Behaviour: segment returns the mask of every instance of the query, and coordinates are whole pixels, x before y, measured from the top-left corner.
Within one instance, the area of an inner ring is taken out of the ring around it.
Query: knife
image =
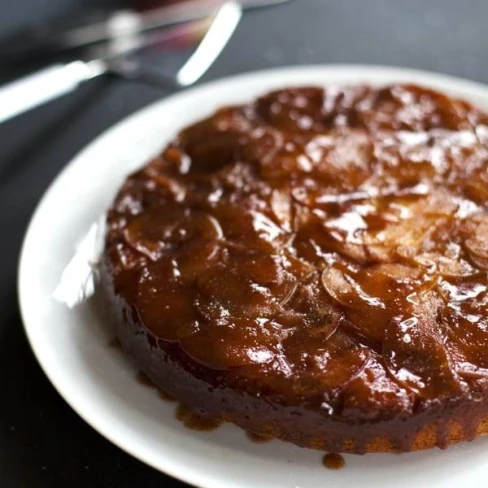
[[[0,123],[42,104],[75,90],[81,83],[107,73],[112,72],[120,76],[134,77],[134,71],[129,69],[125,63],[116,63],[125,55],[143,47],[163,41],[164,37],[147,35],[146,37],[135,36],[131,38],[125,37],[116,42],[109,43],[105,56],[87,61],[78,60],[63,64],[57,64],[0,87]],[[227,1],[218,10],[207,32],[194,52],[177,73],[173,85],[177,87],[184,87],[195,83],[208,69],[224,48],[235,29],[242,15],[242,10],[239,4],[234,1]],[[143,81],[147,78],[152,83],[159,80],[166,88],[171,87],[167,79],[157,75],[154,71],[140,67],[136,72],[136,78]],[[168,31],[166,38],[171,38],[172,34]]]
[[[132,10],[118,10],[111,13],[102,21],[60,32],[54,29],[40,28],[26,29],[3,39],[0,36],[0,59],[3,64],[18,64],[24,62],[69,50],[82,48],[98,42],[104,42],[125,35],[133,35],[143,33],[155,29],[204,18],[209,16],[218,8],[223,5],[224,0],[187,0],[180,3],[149,10],[143,13]],[[242,9],[252,9],[285,3],[292,0],[240,0]]]

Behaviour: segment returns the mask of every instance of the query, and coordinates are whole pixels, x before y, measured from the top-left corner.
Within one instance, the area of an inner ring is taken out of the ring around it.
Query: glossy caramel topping
[[[238,378],[247,387],[257,381],[289,402],[312,402],[325,413],[371,419],[387,411],[393,416],[444,397],[468,394],[475,383],[488,377],[488,116],[466,103],[416,86],[395,85],[384,88],[297,88],[272,93],[249,105],[223,108],[213,116],[182,131],[161,156],[127,180],[109,214],[107,251],[113,264],[116,291],[127,300],[159,344],[175,343],[198,364],[225,372],[227,381]]]

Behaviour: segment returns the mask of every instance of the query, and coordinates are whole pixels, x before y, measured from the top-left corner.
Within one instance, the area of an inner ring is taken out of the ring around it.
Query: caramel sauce
[[[190,408],[182,403],[180,403],[176,410],[176,418],[185,425],[184,426],[192,430],[203,432],[207,432],[215,430],[222,425],[223,421],[203,416],[196,413]]]
[[[255,443],[264,443],[269,442],[273,440],[273,437],[254,433],[250,432],[246,432],[246,435],[249,440]]]
[[[324,455],[322,460],[323,464],[327,469],[336,470],[342,469],[345,465],[345,461],[343,457],[339,454],[333,453],[328,453]]]
[[[110,348],[119,349],[123,348],[122,347],[121,343],[118,337],[114,337],[113,339],[109,341],[108,346]]]
[[[169,402],[175,402],[176,400],[175,398],[168,393],[162,390],[163,389],[158,389],[158,394],[161,399],[166,401]]]
[[[196,413],[190,408],[183,403],[179,403],[175,413],[176,418],[188,428],[194,430],[203,432],[216,430],[223,422],[219,420],[200,415]],[[158,389],[158,394],[160,398],[166,401],[173,402],[177,401],[172,396],[157,387],[153,381],[143,372],[138,372],[136,376],[137,381],[141,384],[148,387]]]
[[[137,373],[136,378],[137,382],[145,386],[152,388],[157,388],[157,387],[154,383],[144,372],[141,371]]]
[[[177,400],[173,396],[159,388],[144,372],[141,371],[137,373],[136,378],[139,383],[150,388],[157,389],[158,391],[158,396],[163,400],[169,402],[174,402]]]

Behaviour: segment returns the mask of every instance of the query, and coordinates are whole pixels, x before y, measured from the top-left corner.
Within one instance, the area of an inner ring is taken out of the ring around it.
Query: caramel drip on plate
[[[141,371],[137,373],[136,378],[138,382],[139,383],[145,386],[152,388],[157,388],[157,387],[154,383],[146,374]]]
[[[118,337],[115,337],[108,343],[108,347],[111,348],[117,349],[121,349],[122,346],[120,341]]]
[[[179,421],[183,423],[185,427],[197,431],[203,432],[207,432],[215,430],[223,423],[222,420],[214,419],[207,417],[201,415],[196,413],[190,408],[181,402],[176,409],[176,417]]]
[[[173,396],[161,389],[159,389],[158,392],[159,397],[163,400],[167,401],[168,402],[175,402],[176,400]]]
[[[251,432],[246,432],[246,435],[249,440],[255,443],[265,443],[270,441],[273,440],[273,437],[265,435],[253,433]]]
[[[327,469],[336,470],[342,469],[345,465],[345,461],[343,457],[339,454],[333,453],[328,453],[323,456],[323,461],[322,459],[323,464]]]

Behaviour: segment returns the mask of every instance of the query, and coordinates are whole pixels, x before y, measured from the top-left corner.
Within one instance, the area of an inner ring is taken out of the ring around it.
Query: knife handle
[[[81,82],[103,73],[105,69],[102,62],[94,62],[86,63],[82,61],[75,61],[65,64],[59,64],[48,67],[0,87],[0,124],[35,107],[75,90]]]

